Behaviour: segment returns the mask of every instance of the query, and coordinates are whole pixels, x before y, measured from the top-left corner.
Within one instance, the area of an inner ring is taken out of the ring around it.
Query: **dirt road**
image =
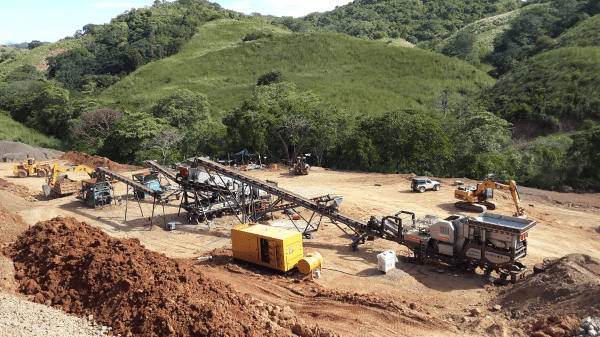
[[[453,272],[442,266],[427,264],[423,266],[400,262],[397,270],[384,275],[378,272],[376,255],[391,248],[401,256],[408,254],[405,248],[393,242],[378,240],[360,246],[358,251],[351,251],[349,238],[331,222],[324,221],[312,240],[304,240],[305,251],[319,251],[325,258],[323,277],[309,282],[302,282],[247,265],[232,264],[226,253],[231,246],[230,229],[240,223],[235,216],[215,219],[213,226],[186,224],[184,215],[177,217],[179,203],[168,204],[165,208],[166,219],[156,218],[155,223],[178,221],[177,230],[167,231],[160,226],[149,226],[152,203],[144,200],[141,205],[125,199],[126,187],[117,183],[116,193],[123,195],[123,206],[114,205],[92,210],[75,197],[47,200],[41,193],[42,178],[17,178],[12,175],[12,164],[0,162],[0,178],[19,186],[18,190],[0,186],[0,203],[23,218],[24,222],[30,225],[58,216],[70,216],[102,229],[111,236],[121,238],[138,238],[146,248],[163,253],[170,257],[194,259],[200,256],[216,255],[211,262],[197,262],[198,266],[206,275],[230,284],[237,290],[269,303],[290,307],[306,321],[330,328],[344,336],[378,336],[401,335],[421,336],[452,335],[526,335],[524,325],[533,323],[536,317],[525,317],[515,322],[505,313],[488,309],[497,303],[498,288],[481,275],[467,272]],[[467,214],[454,208],[452,179],[439,179],[442,183],[442,190],[416,193],[409,189],[411,176],[327,171],[312,171],[306,176],[296,176],[281,170],[248,171],[250,175],[260,179],[277,181],[281,187],[303,196],[311,197],[332,193],[345,197],[339,210],[360,219],[391,214],[401,210],[444,217],[453,214]],[[600,259],[600,194],[582,195],[524,189],[521,193],[528,218],[537,220],[538,225],[530,234],[528,256],[522,261],[530,267],[548,258],[556,258],[572,253],[584,253]],[[495,199],[500,205],[497,213],[512,215],[516,211],[509,193],[495,190]],[[292,222],[280,215],[271,221],[272,225],[293,228]],[[85,172],[72,172],[68,178],[78,180],[88,178]],[[481,315],[471,315],[472,309],[480,309]],[[29,189],[29,196],[23,193],[23,186]],[[162,208],[156,208],[157,214],[162,214]],[[125,207],[129,210],[125,221]],[[47,160],[51,164],[61,161]]]

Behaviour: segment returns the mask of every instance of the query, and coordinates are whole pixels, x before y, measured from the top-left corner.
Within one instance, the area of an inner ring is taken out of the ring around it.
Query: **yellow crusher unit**
[[[237,259],[272,268],[281,271],[286,272],[297,266],[299,261],[303,258],[303,249],[301,233],[280,228],[252,223],[248,223],[235,227],[231,230],[231,234],[233,257]]]

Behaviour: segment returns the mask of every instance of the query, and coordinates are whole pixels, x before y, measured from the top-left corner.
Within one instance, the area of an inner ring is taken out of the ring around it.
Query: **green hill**
[[[283,18],[279,21],[294,31],[300,32],[309,31],[313,29],[330,32],[345,33],[352,36],[376,39],[401,37],[414,44],[427,41],[439,41],[468,24],[483,18],[505,13],[520,7],[522,1],[510,0],[427,0],[423,1],[409,0],[355,0],[345,5],[340,6],[331,11],[322,13],[311,13],[297,22],[290,18]]]
[[[576,26],[570,29],[556,39],[556,47],[577,47],[600,46],[600,14],[599,14],[581,22]]]
[[[580,120],[584,118],[600,119],[600,97],[597,92],[600,87],[600,47],[568,47],[549,51],[537,55],[519,64],[516,69],[502,77],[487,93],[490,98],[495,111],[502,117],[511,121],[533,121],[553,125],[557,124],[560,119],[568,118]]]
[[[103,92],[102,99],[140,106],[145,106],[182,88],[206,94],[212,107],[218,110],[227,110],[237,107],[249,96],[259,76],[276,69],[303,90],[310,90],[353,114],[378,114],[394,107],[419,107],[428,103],[445,88],[456,91],[477,92],[492,85],[495,80],[465,62],[415,48],[399,48],[378,42],[354,38],[344,34],[315,33],[293,34],[265,23],[230,20],[219,20],[202,26],[190,42],[176,55],[144,66]],[[265,32],[273,37],[245,42],[241,41],[246,35],[258,31]]]
[[[34,65],[38,71],[44,71],[48,69],[48,65],[46,61],[48,57],[57,55],[65,51],[81,45],[83,43],[83,39],[73,39],[69,40],[63,40],[53,43],[43,45],[31,50],[25,49],[16,50],[13,57],[8,57],[2,62],[0,62],[0,82],[4,80],[5,76],[16,68],[23,65]],[[2,55],[12,52],[6,48],[6,51],[0,55],[0,59],[2,59]]]
[[[488,65],[478,65],[484,58],[494,50],[494,40],[511,27],[510,22],[523,12],[527,11],[540,6],[546,6],[546,4],[532,4],[534,5],[525,6],[510,12],[482,19],[467,25],[442,41],[436,48],[443,54],[449,56],[455,56],[461,59],[466,60],[473,64],[477,65],[483,70],[490,70],[492,66]]]
[[[4,114],[0,111],[0,140],[20,142],[36,147],[42,147],[50,149],[60,150],[64,148],[64,143],[61,141],[55,138],[47,136],[28,127],[14,120],[9,116]]]

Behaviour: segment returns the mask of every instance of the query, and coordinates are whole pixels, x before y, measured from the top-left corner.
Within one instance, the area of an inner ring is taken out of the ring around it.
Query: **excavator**
[[[84,165],[68,166],[62,166],[55,164],[51,171],[51,173],[48,177],[48,183],[43,185],[42,189],[47,197],[60,197],[72,194],[78,192],[78,185],[76,181],[65,179],[67,175],[58,175],[62,172],[73,171],[86,171],[91,178],[94,178],[94,169],[91,168]],[[59,184],[56,184],[58,180]]]
[[[459,186],[455,191],[455,198],[461,200],[455,203],[455,206],[460,209],[480,212],[484,212],[488,210],[493,210],[497,208],[498,204],[489,200],[493,198],[493,189],[509,190],[512,194],[513,200],[517,210],[515,216],[520,217],[525,217],[525,212],[514,180],[506,181],[498,181],[486,180],[476,186]],[[507,185],[501,183],[509,183]]]

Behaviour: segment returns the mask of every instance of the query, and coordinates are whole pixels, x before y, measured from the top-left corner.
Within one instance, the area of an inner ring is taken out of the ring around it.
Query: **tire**
[[[27,177],[28,175],[26,171],[23,170],[19,170],[21,171],[17,171],[19,172],[17,173],[18,177],[23,178]]]
[[[435,184],[437,185],[434,186],[434,190],[437,191],[441,190],[440,189],[440,185]]]
[[[45,169],[40,169],[37,171],[37,175],[40,177],[44,177],[48,174],[47,173]]]
[[[424,193],[425,191],[425,187],[419,187],[419,191],[420,193]]]

